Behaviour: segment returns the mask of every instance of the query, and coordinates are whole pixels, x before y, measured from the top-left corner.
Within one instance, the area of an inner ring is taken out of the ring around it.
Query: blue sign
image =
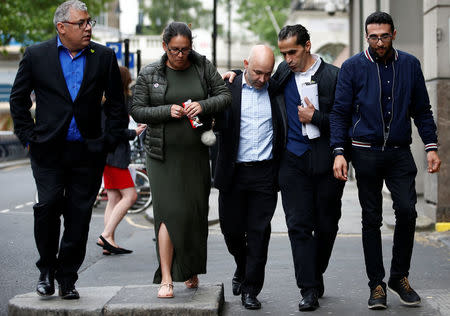
[[[108,42],[107,41],[106,46],[109,47],[114,50],[114,51],[116,55],[117,60],[121,61],[123,57],[122,50],[122,43],[120,42]]]
[[[10,95],[12,87],[11,85],[7,84],[0,84],[0,102],[9,102]]]
[[[135,60],[135,56],[134,58],[135,54],[134,53],[130,53],[129,56],[129,69],[130,69],[134,68]]]
[[[135,54],[133,53],[129,53],[129,63],[128,67],[129,69],[133,69],[135,64]],[[125,65],[125,54],[123,54],[122,65]]]

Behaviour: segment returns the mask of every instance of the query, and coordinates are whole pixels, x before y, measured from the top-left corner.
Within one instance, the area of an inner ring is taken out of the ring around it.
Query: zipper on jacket
[[[390,131],[390,125],[391,125],[394,114],[394,95],[395,77],[395,68],[394,61],[392,61],[393,73],[393,79],[391,96],[392,96],[391,115],[390,120],[387,127],[387,131],[384,131],[384,138],[383,151],[386,145],[389,135]]]
[[[382,147],[382,151],[384,151],[386,142],[387,140],[387,136],[385,130],[385,124],[383,115],[382,100],[382,86],[380,72],[378,63],[376,63],[377,68],[377,72],[379,81],[379,98],[380,112],[382,123],[383,129],[382,129],[384,137],[384,142]]]
[[[352,138],[354,138],[355,131],[358,124],[361,120],[361,112],[360,114],[359,109],[360,105],[358,103],[356,106],[356,111],[359,116],[358,120],[356,121],[354,126],[353,127]]]

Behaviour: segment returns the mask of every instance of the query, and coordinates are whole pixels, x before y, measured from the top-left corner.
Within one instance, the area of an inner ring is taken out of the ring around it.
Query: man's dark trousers
[[[239,276],[243,278],[242,287],[242,292],[257,296],[263,287],[266,262],[271,230],[270,222],[275,211],[277,200],[277,192],[273,182],[275,169],[274,161],[268,160],[260,162],[236,164],[232,187],[229,192],[220,191],[219,198],[219,214],[221,229],[229,252],[234,256]]]
[[[67,142],[63,141],[58,144],[32,144],[30,148],[31,158],[31,164],[38,192],[39,201],[34,207],[34,216],[35,222],[34,229],[36,245],[40,256],[37,265],[41,272],[57,270],[55,277],[60,284],[74,285],[78,277],[77,272],[84,259],[93,204],[99,189],[106,156],[103,152],[95,153],[90,152],[85,144],[81,142]],[[60,233],[60,215],[64,217],[64,229],[58,253],[58,248]],[[39,152],[46,152],[45,158],[40,157]]]
[[[397,279],[408,277],[414,241],[415,226],[417,214],[415,208],[416,201],[415,180],[417,169],[409,147],[395,148],[387,148],[383,151],[379,150],[352,148],[352,159],[357,181],[359,199],[362,209],[362,232],[366,271],[369,278],[369,287],[373,288],[380,284],[384,284],[383,280],[385,273],[383,264],[380,228],[382,224],[382,195],[383,179],[391,194],[396,220],[394,234],[390,278]]]
[[[313,174],[311,166],[312,155],[309,150],[299,157],[286,150],[281,160],[279,175],[279,180],[283,203],[294,262],[295,274],[298,286],[304,295],[306,290],[319,287],[319,279],[327,268],[338,229],[338,224],[341,214],[341,199],[345,183],[335,179],[331,171],[323,174]]]

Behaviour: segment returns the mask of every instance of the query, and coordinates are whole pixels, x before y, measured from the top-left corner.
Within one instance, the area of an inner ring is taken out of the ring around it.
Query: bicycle
[[[150,206],[152,202],[152,197],[149,180],[145,166],[142,164],[130,164],[130,173],[135,173],[134,179],[135,187],[137,193],[137,197],[136,202],[132,205],[128,211],[128,213],[133,214],[141,212]],[[94,207],[98,207],[101,202],[108,200],[106,192],[102,182],[98,195],[94,203]]]
[[[129,166],[130,172],[134,181],[137,194],[136,202],[131,206],[127,213],[134,214],[141,212],[149,207],[152,202],[152,196],[149,179],[145,165],[145,152],[141,143],[141,139],[138,136],[131,144],[131,160],[132,162]],[[108,200],[106,190],[103,185],[103,180],[102,183],[93,206],[94,209],[103,202]],[[38,194],[36,190],[35,195],[35,202],[39,203]]]

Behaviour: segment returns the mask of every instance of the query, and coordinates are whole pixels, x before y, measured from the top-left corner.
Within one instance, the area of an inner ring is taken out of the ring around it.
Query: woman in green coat
[[[186,23],[172,22],[164,29],[162,46],[165,52],[160,61],[148,65],[141,70],[135,86],[135,93],[131,113],[136,122],[146,123],[148,128],[145,140],[147,155],[147,166],[152,189],[157,253],[159,265],[154,277],[154,283],[161,283],[157,297],[166,298],[173,298],[173,281],[180,282],[185,281],[187,287],[194,288],[198,286],[197,275],[206,273],[208,221],[208,204],[210,188],[209,148],[201,142],[202,128],[193,128],[191,121],[197,117],[205,124],[214,115],[226,109],[231,104],[231,96],[215,67],[204,57],[192,50],[192,34]]]

